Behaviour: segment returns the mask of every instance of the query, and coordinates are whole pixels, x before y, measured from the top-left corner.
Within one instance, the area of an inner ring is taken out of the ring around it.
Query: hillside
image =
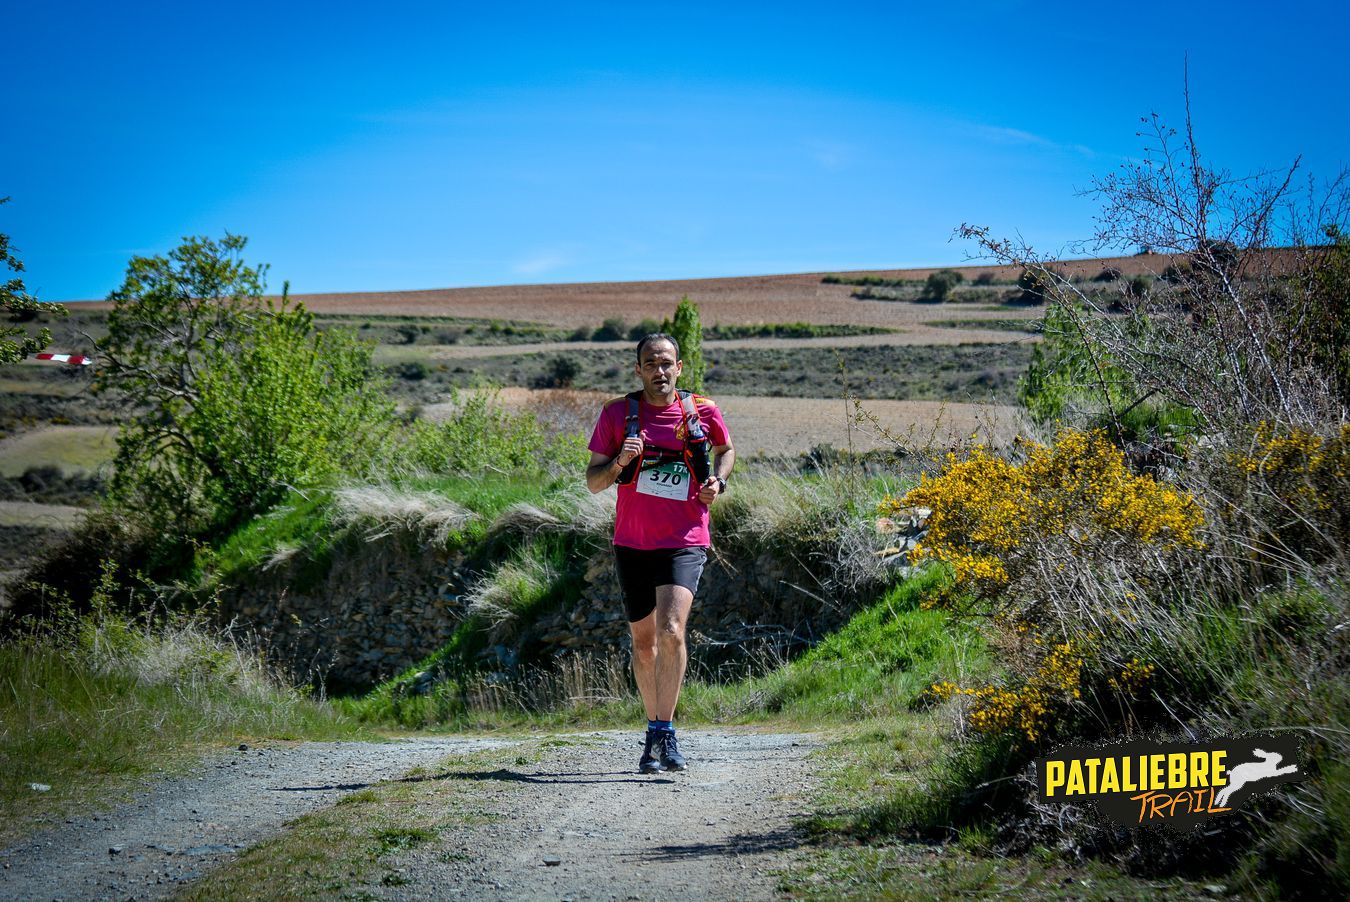
[[[934,307],[852,298],[856,286],[821,282],[828,275],[922,282],[936,267],[923,268],[809,273],[682,280],[518,285],[393,291],[293,294],[315,313],[375,316],[445,316],[544,322],[561,327],[595,326],[610,316],[634,322],[648,316],[666,316],[680,297],[686,294],[698,302],[705,324],[716,325],[801,321],[822,324],[857,324],[899,328],[934,318]],[[1163,272],[1171,258],[1158,255],[1131,256],[1067,261],[1062,265],[1069,275],[1089,279],[1110,265],[1126,275]],[[986,272],[1005,289],[1020,275],[1015,267],[984,265],[950,267],[963,274],[968,285]],[[89,303],[88,309],[101,309],[110,305],[103,301]]]

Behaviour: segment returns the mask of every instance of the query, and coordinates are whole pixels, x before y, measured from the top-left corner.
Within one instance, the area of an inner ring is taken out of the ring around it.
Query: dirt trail
[[[154,782],[144,794],[108,812],[70,819],[63,826],[40,833],[0,852],[0,899],[160,898],[207,874],[209,869],[236,856],[241,850],[281,830],[286,821],[334,803],[341,796],[379,780],[395,778],[417,766],[436,764],[451,755],[505,744],[497,740],[431,738],[388,743],[342,742],[278,746],[222,753],[203,762],[188,776]]]
[[[807,755],[822,743],[816,736],[681,729],[681,746],[691,764],[686,772],[648,776],[635,773],[642,739],[636,731],[592,733],[579,746],[559,748],[538,765],[461,776],[512,789],[492,795],[493,822],[467,828],[448,849],[409,850],[394,864],[405,883],[397,892],[374,893],[400,899],[550,899],[554,900],[707,899],[753,900],[778,898],[776,871],[789,864],[802,839],[793,824],[807,813],[814,781]]]
[[[448,778],[471,780],[486,815],[446,836],[440,848],[417,847],[386,861],[401,877],[399,884],[362,887],[369,895],[401,899],[594,899],[705,898],[746,900],[775,898],[775,870],[787,864],[800,840],[792,825],[807,809],[813,780],[806,756],[821,743],[816,736],[682,729],[680,742],[691,763],[684,773],[643,776],[635,772],[642,739],[637,731],[613,731],[561,736],[535,764],[481,771],[455,770]],[[288,820],[335,803],[344,794],[469,752],[510,744],[492,739],[429,738],[391,743],[317,743],[229,752],[206,761],[188,776],[156,782],[140,797],[108,813],[77,818],[0,852],[0,897],[30,899],[91,898],[163,898],[195,880],[211,884],[211,869],[232,860],[245,848],[279,832]]]

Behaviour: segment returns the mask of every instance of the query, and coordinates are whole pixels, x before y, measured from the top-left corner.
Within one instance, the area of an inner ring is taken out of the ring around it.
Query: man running
[[[591,456],[586,478],[591,493],[600,492],[619,481],[613,550],[632,637],[634,676],[648,716],[646,742],[638,767],[643,774],[685,769],[686,762],[677,744],[673,719],[687,663],[686,623],[710,545],[709,505],[725,491],[735,452],[720,412],[711,400],[694,394],[683,399],[675,386],[682,369],[677,341],[665,333],[652,333],[638,341],[635,373],[642,382],[642,392],[606,403],[589,442]],[[697,417],[692,436],[696,443],[701,431],[711,446],[712,463],[710,475],[697,486],[691,472],[690,414]]]

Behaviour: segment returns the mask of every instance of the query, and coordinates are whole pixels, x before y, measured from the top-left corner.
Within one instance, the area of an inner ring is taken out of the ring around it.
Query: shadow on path
[[[718,842],[663,845],[631,856],[648,862],[678,862],[693,858],[720,857],[789,851],[809,844],[809,839],[803,832],[790,826],[766,833],[745,833],[732,836]]]
[[[491,771],[449,772],[427,776],[412,776],[383,781],[379,783],[416,783],[451,779],[483,781],[501,781],[548,785],[569,784],[633,783],[644,784],[669,784],[677,782],[669,778],[633,776],[618,772],[536,774],[525,774],[505,769]],[[366,783],[328,784],[308,786],[290,786],[274,787],[272,791],[287,792],[309,792],[329,790],[353,791],[368,788],[378,784]]]

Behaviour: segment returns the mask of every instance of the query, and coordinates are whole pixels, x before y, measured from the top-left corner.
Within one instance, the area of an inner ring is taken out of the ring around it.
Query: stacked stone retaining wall
[[[337,556],[326,577],[304,591],[296,589],[298,568],[286,560],[258,571],[221,594],[219,615],[257,633],[266,643],[273,659],[299,676],[320,676],[335,690],[368,687],[404,671],[444,645],[469,614],[466,594],[483,574],[472,571],[461,552],[427,549],[406,534],[394,533],[362,544],[355,552]],[[767,553],[734,561],[716,547],[710,555],[688,625],[691,657],[708,662],[726,661],[764,641],[782,646],[804,646],[847,621],[857,601],[827,597],[802,563]],[[591,556],[575,601],[525,624],[506,623],[495,630],[481,661],[491,669],[511,671],[523,657],[539,659],[570,653],[597,655],[628,651],[631,643],[611,553],[607,548]],[[897,556],[911,547],[920,525],[916,520],[885,553]]]

